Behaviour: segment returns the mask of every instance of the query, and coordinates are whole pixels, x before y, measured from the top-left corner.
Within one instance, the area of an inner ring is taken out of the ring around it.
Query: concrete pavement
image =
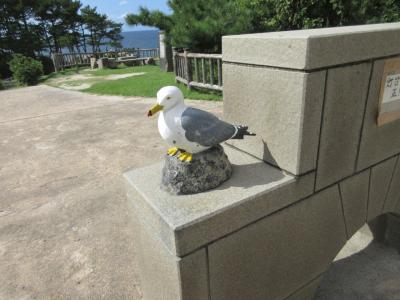
[[[162,159],[166,147],[158,135],[156,119],[147,119],[146,112],[156,99],[149,99],[96,96],[44,86],[37,86],[0,92],[0,243],[0,299],[139,299],[132,261],[132,246],[134,242],[121,177],[122,172],[128,168],[146,165]],[[197,106],[217,113],[221,113],[221,102],[195,102]]]

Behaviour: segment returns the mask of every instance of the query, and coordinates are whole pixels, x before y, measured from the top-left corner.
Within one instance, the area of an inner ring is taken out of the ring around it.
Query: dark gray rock
[[[192,194],[206,191],[215,188],[232,176],[232,167],[222,147],[218,145],[200,153],[194,154],[191,162],[183,162],[179,160],[178,155],[172,156],[166,155],[164,167],[162,171],[162,188],[173,194]]]

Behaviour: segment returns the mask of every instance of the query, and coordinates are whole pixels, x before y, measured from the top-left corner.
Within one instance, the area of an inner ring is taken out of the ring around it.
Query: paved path
[[[121,175],[125,169],[147,165],[162,159],[166,147],[158,135],[156,119],[148,119],[145,114],[156,99],[147,99],[97,96],[43,86],[39,86],[0,92],[0,294],[0,300],[21,299],[141,299],[135,287],[136,283],[132,261],[132,248],[134,241],[127,209]],[[199,107],[221,114],[221,102],[193,102]]]
[[[134,238],[125,200],[121,174],[127,168],[145,166],[161,159],[166,147],[158,135],[155,119],[151,120],[146,117],[147,108],[154,103],[155,99],[128,98],[92,95],[42,86],[0,92],[0,300],[25,299],[140,299],[132,259]],[[373,244],[361,253],[336,262],[325,278],[318,295],[318,299],[396,299],[400,266],[398,254],[393,249],[388,250]],[[192,105],[221,115],[222,109],[221,103],[194,101]]]

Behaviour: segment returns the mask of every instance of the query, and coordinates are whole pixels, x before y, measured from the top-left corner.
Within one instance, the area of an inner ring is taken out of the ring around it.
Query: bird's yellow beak
[[[151,108],[148,112],[147,116],[150,117],[152,116],[163,109],[163,106],[162,106],[158,104],[157,104],[152,107]]]

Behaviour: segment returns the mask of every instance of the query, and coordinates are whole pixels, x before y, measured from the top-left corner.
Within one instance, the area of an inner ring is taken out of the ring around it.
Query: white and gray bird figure
[[[169,156],[177,155],[180,160],[188,162],[192,161],[192,154],[198,153],[206,150],[229,139],[242,139],[246,135],[252,136],[256,134],[247,131],[248,127],[243,125],[233,125],[223,121],[218,118],[211,113],[194,108],[185,105],[183,94],[180,89],[174,86],[167,86],[160,89],[157,94],[157,104],[152,107],[148,112],[149,117],[160,111],[158,122],[158,128],[161,136],[171,147],[168,151]]]

